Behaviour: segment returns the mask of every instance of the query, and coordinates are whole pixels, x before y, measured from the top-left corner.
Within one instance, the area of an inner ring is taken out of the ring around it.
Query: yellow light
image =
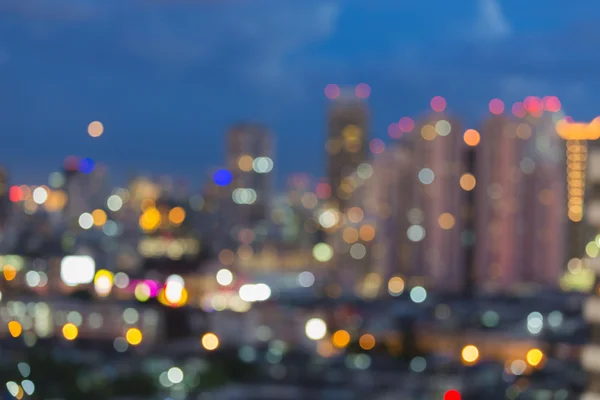
[[[99,270],[96,274],[94,280],[94,286],[96,291],[99,296],[104,297],[108,295],[112,289],[114,279],[113,277],[113,273],[107,270]]]
[[[135,297],[138,301],[143,302],[147,301],[150,297],[151,292],[149,287],[146,283],[142,282],[141,282],[136,285],[134,292]]]
[[[182,224],[185,219],[186,215],[186,214],[185,210],[181,207],[176,207],[172,209],[171,209],[168,216],[170,222],[176,225]]]
[[[126,339],[129,344],[134,346],[138,345],[142,342],[143,338],[142,332],[139,329],[135,328],[131,328],[127,330],[126,335]]]
[[[347,331],[343,330],[338,330],[333,334],[332,338],[332,342],[335,347],[339,348],[343,348],[347,347],[350,342],[351,337],[350,336],[350,335]]]
[[[93,222],[95,226],[102,226],[106,223],[107,219],[107,213],[100,209],[95,209],[91,214],[93,218]]]
[[[22,332],[22,328],[21,324],[17,321],[10,321],[8,324],[8,328],[10,335],[14,338],[16,338],[20,336]]]
[[[364,350],[370,350],[374,348],[376,343],[376,341],[373,335],[369,334],[365,334],[360,337],[359,342],[360,347]]]
[[[474,189],[476,185],[476,181],[475,177],[471,174],[470,173],[466,173],[461,176],[460,181],[460,185],[462,189],[466,191],[470,191]]]
[[[476,363],[479,358],[479,351],[477,347],[473,345],[468,345],[463,348],[463,349],[461,354],[462,358],[465,363],[470,364]]]
[[[62,331],[64,338],[70,341],[75,340],[77,337],[79,332],[77,326],[71,323],[68,323],[63,326]]]
[[[160,224],[161,220],[161,216],[159,211],[155,208],[150,208],[143,212],[144,213],[140,216],[139,223],[140,227],[146,231],[152,231],[158,228]]]
[[[210,333],[210,332],[203,335],[202,340],[202,346],[207,350],[211,351],[217,349],[219,346],[219,340],[217,336],[213,333]]]
[[[542,362],[544,358],[544,354],[543,353],[540,349],[535,348],[530,350],[529,350],[526,357],[527,362],[532,366],[535,367],[539,366]]]
[[[600,138],[600,117],[597,117],[589,123],[573,123],[564,119],[556,123],[556,131],[561,138],[568,140],[595,140]]]
[[[15,267],[11,265],[8,264],[3,267],[3,274],[6,281],[10,281],[14,280],[17,274],[17,271]]]

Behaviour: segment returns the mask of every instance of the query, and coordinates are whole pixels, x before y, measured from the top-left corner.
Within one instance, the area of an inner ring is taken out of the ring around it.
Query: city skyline
[[[394,5],[382,12],[359,2],[303,2],[289,14],[279,7],[262,3],[254,9],[233,0],[234,7],[203,2],[194,5],[128,2],[115,6],[93,2],[77,3],[62,1],[50,7],[34,1],[26,10],[16,1],[3,2],[1,59],[0,126],[4,139],[4,163],[18,182],[42,183],[46,177],[39,170],[52,170],[67,155],[89,156],[108,165],[118,176],[136,171],[182,176],[197,185],[208,167],[222,164],[219,154],[208,149],[224,146],[226,130],[236,121],[265,123],[277,138],[278,183],[293,172],[305,171],[319,177],[324,169],[321,144],[326,124],[323,89],[329,84],[369,84],[373,90],[369,103],[373,110],[372,137],[387,138],[387,126],[406,115],[417,119],[426,111],[429,99],[437,94],[446,97],[450,111],[465,118],[465,129],[480,124],[489,100],[498,96],[508,104],[530,95],[558,95],[567,111],[576,110],[575,119],[588,121],[594,114],[595,94],[582,81],[596,81],[587,51],[594,47],[593,21],[581,16],[592,14],[589,4],[570,5],[567,11],[540,1],[516,4],[485,0],[449,6],[438,0],[421,5]],[[107,129],[100,140],[90,140],[86,133],[88,123],[100,119]],[[156,20],[163,29],[148,35],[148,28]],[[431,24],[417,23],[427,14]],[[275,36],[284,43],[272,46]],[[378,17],[376,25],[365,16]],[[40,144],[29,149],[32,140]],[[359,30],[365,39],[355,36]]]

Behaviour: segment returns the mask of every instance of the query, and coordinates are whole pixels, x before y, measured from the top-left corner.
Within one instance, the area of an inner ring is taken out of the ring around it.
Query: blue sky
[[[388,125],[405,115],[416,117],[426,112],[430,97],[440,94],[448,99],[448,109],[458,115],[467,126],[475,126],[486,114],[488,101],[495,96],[512,103],[529,95],[558,95],[567,113],[580,120],[590,119],[598,114],[600,79],[600,37],[595,16],[600,15],[600,2],[587,0],[566,3],[562,0],[397,0],[393,1],[275,0],[0,0],[0,163],[9,167],[16,183],[43,183],[66,155],[86,156],[107,164],[116,182],[135,172],[172,174],[200,184],[210,166],[219,166],[224,160],[224,135],[229,124],[247,120],[268,124],[277,139],[276,171],[280,179],[293,172],[304,171],[320,176],[324,165],[325,85],[333,83],[354,85],[363,81],[371,85],[372,136],[386,138]],[[98,119],[105,124],[105,135],[95,140],[86,135],[87,123]]]

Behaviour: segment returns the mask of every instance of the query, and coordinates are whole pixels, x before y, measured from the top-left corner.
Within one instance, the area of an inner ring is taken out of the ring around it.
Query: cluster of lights
[[[184,280],[181,276],[177,275],[172,275],[168,277],[164,286],[159,292],[157,298],[161,304],[171,307],[180,307],[184,306],[187,302],[188,298],[188,293],[185,287]]]
[[[257,194],[255,190],[251,188],[236,188],[232,193],[232,197],[233,201],[237,204],[252,204],[256,202],[257,198]]]
[[[583,203],[585,187],[585,179],[587,156],[587,146],[586,141],[581,140],[567,140],[567,174],[568,196],[568,216],[571,221],[576,222],[580,222],[583,217]]]
[[[262,282],[257,284],[245,284],[240,287],[239,292],[239,296],[243,301],[248,302],[259,302],[268,300],[271,296],[272,292],[270,287]]]
[[[9,200],[14,203],[23,202],[23,206],[26,212],[30,214],[36,212],[41,205],[48,212],[58,212],[64,209],[68,198],[66,193],[62,190],[53,190],[46,186],[31,187],[24,185],[19,186],[12,186],[9,190]]]

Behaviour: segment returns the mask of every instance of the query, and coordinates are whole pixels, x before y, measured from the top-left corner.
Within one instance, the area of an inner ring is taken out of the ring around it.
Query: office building
[[[327,127],[327,140],[326,144],[328,180],[332,190],[332,203],[341,211],[347,209],[346,204],[356,186],[356,182],[351,178],[356,171],[357,167],[368,159],[369,121],[369,111],[365,100],[359,97],[353,92],[343,93],[329,104]]]

